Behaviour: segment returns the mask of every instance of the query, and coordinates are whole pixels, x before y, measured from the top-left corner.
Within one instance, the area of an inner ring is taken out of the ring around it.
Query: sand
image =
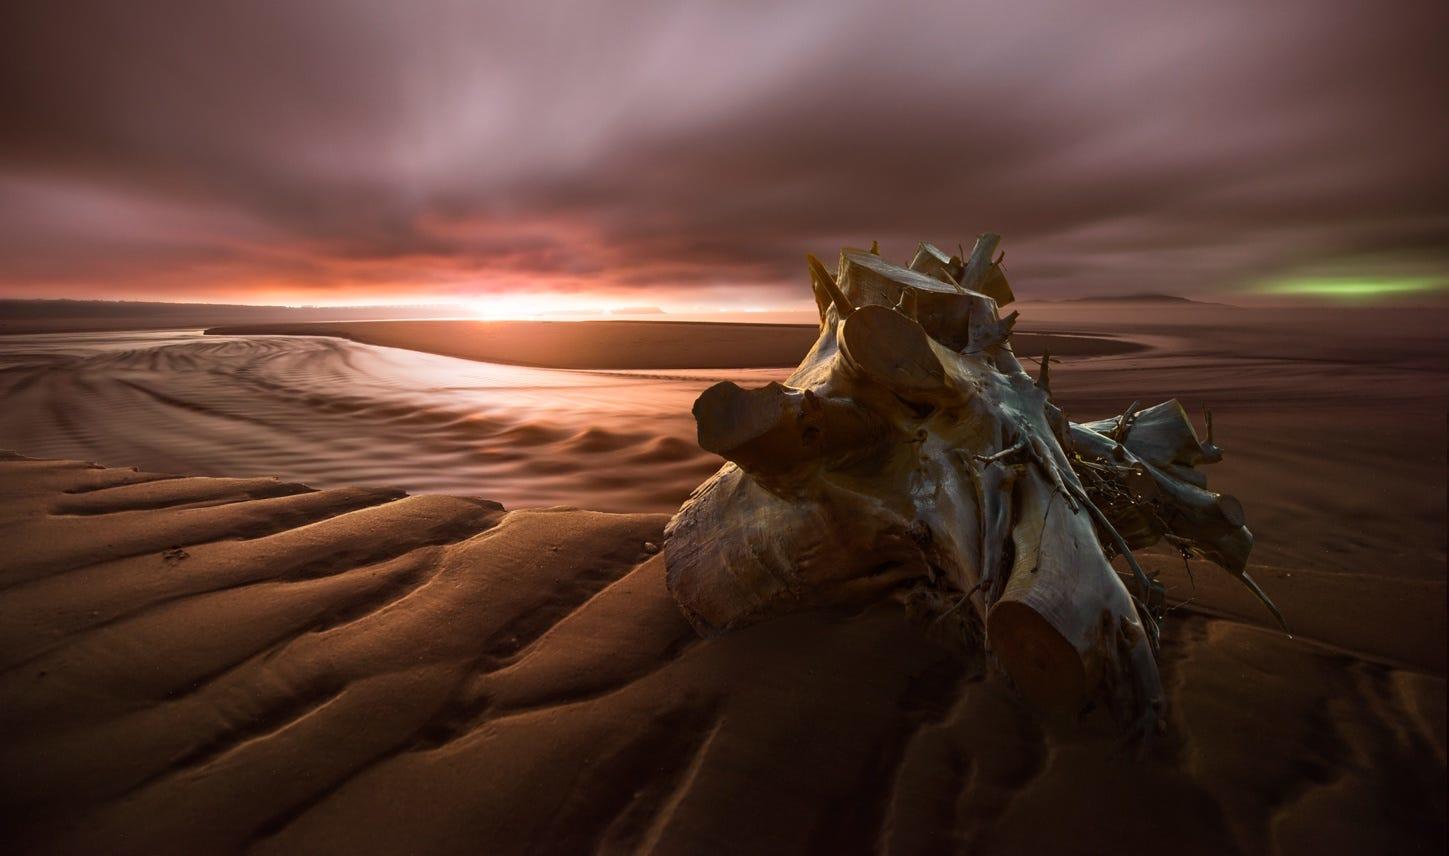
[[[228,338],[191,333],[79,337],[9,337],[0,346],[0,446],[38,457],[75,458],[186,475],[279,476],[320,487],[376,484],[416,492],[485,496],[513,507],[564,504],[614,511],[670,509],[720,462],[694,445],[689,405],[708,379],[554,371],[494,365],[320,337]]]
[[[752,386],[785,377],[788,369],[559,371],[481,362],[319,336],[138,333],[0,337],[0,445],[37,457],[74,458],[186,475],[280,476],[319,487],[376,484],[415,492],[481,495],[513,507],[565,504],[606,511],[670,511],[721,462],[696,446],[690,407],[701,390],[724,376]],[[687,363],[701,356],[677,330],[695,331],[693,339],[774,338],[793,328],[663,323],[642,352],[657,362]],[[636,327],[626,323],[556,322],[539,326],[573,335]],[[1100,341],[1103,347],[1136,348],[1088,336],[1036,336],[1058,352]],[[476,322],[438,322],[442,340],[471,340]]]
[[[352,489],[317,491],[273,480],[184,478],[13,457],[0,461],[0,549],[9,557],[0,581],[3,836],[8,852],[502,853],[523,852],[854,852],[1293,853],[1436,852],[1444,840],[1444,672],[1353,650],[1334,633],[1362,617],[1330,615],[1322,639],[1289,639],[1254,624],[1192,610],[1175,614],[1161,661],[1171,705],[1171,731],[1137,760],[1121,755],[1112,728],[1098,716],[1077,727],[1039,722],[997,681],[963,673],[953,652],[886,604],[857,613],[800,614],[712,640],[696,639],[669,599],[655,553],[666,517],[559,510],[505,512],[480,501]],[[1198,606],[1227,615],[1238,607],[1205,591]]]
[[[573,369],[716,369],[796,366],[818,337],[817,324],[762,324],[661,321],[378,321],[230,326],[212,328],[206,332],[218,335],[295,335],[336,337],[363,343],[511,365]],[[1023,332],[1015,342],[1020,353],[1036,355],[1046,346],[1059,356],[1096,356],[1142,351],[1140,344],[1106,335],[1047,335]]]
[[[795,615],[714,640],[696,639],[668,599],[656,546],[671,507],[717,463],[691,447],[687,402],[717,376],[762,383],[771,370],[566,372],[496,366],[331,338],[274,336],[22,342],[0,353],[0,447],[123,464],[169,461],[171,475],[15,457],[0,461],[0,804],[0,847],[17,852],[677,852],[1282,853],[1443,852],[1445,831],[1445,406],[1449,391],[1443,314],[1033,309],[1022,322],[1038,331],[1119,332],[1146,350],[1065,359],[1053,370],[1055,396],[1075,420],[1177,395],[1195,413],[1211,405],[1227,461],[1208,470],[1213,485],[1241,497],[1258,540],[1249,568],[1283,609],[1297,636],[1287,639],[1253,599],[1211,566],[1148,553],[1179,608],[1165,625],[1162,663],[1171,727],[1140,763],[1122,755],[1102,714],[1076,726],[1034,718],[999,681],[964,672],[952,649],[890,607]],[[597,508],[650,513],[525,509],[554,502]],[[419,482],[441,495],[403,496]]]

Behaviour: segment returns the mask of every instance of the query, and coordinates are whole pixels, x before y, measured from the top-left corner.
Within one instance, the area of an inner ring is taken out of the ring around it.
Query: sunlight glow
[[[489,319],[523,319],[558,316],[563,317],[581,315],[603,315],[611,308],[611,304],[582,297],[576,294],[526,293],[497,294],[471,300],[466,303],[469,309],[479,317]]]

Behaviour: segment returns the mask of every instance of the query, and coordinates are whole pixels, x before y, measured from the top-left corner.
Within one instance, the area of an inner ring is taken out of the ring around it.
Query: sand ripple
[[[1209,590],[1169,621],[1161,662],[1173,724],[1136,759],[1124,755],[1104,710],[1078,723],[1044,722],[896,606],[800,613],[706,640],[697,638],[667,593],[658,543],[666,516],[499,510],[480,501],[351,489],[309,491],[280,483],[187,478],[0,457],[0,553],[23,561],[0,564],[0,794],[0,851],[11,853],[891,853],[1334,854],[1438,852],[1445,837],[1444,677],[1221,617],[1236,607]]]
[[[716,376],[703,372],[680,376],[551,370],[495,365],[319,337],[223,337],[168,333],[9,337],[0,356],[0,446],[35,456],[77,458],[162,472],[240,476],[280,476],[323,487],[347,484],[387,485],[412,492],[481,495],[515,507],[565,504],[616,511],[671,509],[720,462],[693,445],[689,403]],[[729,371],[757,381],[782,371]]]

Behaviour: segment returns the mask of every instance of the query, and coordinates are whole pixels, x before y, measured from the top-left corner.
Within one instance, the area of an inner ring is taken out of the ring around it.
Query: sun
[[[526,319],[543,317],[560,318],[602,315],[608,311],[609,305],[602,301],[586,296],[570,294],[499,293],[466,301],[466,305],[477,317],[491,319]]]

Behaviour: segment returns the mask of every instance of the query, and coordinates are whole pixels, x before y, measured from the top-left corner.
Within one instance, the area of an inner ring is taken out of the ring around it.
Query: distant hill
[[[1051,299],[1047,298],[1018,300],[1018,303],[1063,306],[1096,306],[1126,305],[1171,307],[1182,307],[1241,308],[1232,304],[1205,301],[1167,293],[1153,292],[1137,292],[1122,294],[1092,295],[1076,297]]]
[[[1050,302],[1069,303],[1144,303],[1167,304],[1192,304],[1212,306],[1219,306],[1226,305],[1196,300],[1172,294],[1147,292],[1118,295],[1087,296],[1076,298],[1070,298]]]

